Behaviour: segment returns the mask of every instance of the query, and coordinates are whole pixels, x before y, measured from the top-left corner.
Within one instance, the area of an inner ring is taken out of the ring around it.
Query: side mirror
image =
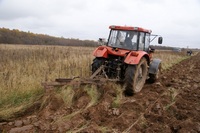
[[[99,38],[98,43],[99,41],[100,45],[105,45],[107,43],[105,38]]]
[[[163,40],[162,36],[161,38],[160,36],[158,39],[158,44],[162,44]]]
[[[103,38],[99,38],[98,42],[99,40],[99,42],[103,42]]]

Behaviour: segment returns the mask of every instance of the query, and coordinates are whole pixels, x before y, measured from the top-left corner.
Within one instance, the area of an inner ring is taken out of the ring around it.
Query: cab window
[[[144,48],[145,36],[144,38],[145,33],[141,32],[140,31],[139,42],[139,46],[138,50],[144,50]]]
[[[145,38],[145,51],[148,51],[149,50],[150,40],[150,34],[148,33],[146,33]]]

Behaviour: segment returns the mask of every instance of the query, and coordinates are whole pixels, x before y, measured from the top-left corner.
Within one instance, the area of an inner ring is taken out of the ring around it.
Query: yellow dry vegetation
[[[41,82],[54,80],[55,78],[79,76],[82,77],[89,77],[91,74],[91,64],[94,57],[93,57],[92,53],[95,48],[93,47],[88,47],[54,46],[22,45],[9,45],[1,44],[0,47],[0,118],[6,118],[10,116],[14,113],[21,109],[25,108],[32,103],[44,93],[44,90],[41,84]],[[162,65],[164,70],[170,67],[174,64],[186,58],[187,58],[185,54],[176,52],[166,51],[156,51],[154,57],[162,59]]]

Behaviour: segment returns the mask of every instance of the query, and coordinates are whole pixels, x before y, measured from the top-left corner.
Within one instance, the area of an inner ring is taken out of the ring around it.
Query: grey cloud
[[[200,18],[199,14],[200,10],[200,2],[197,0],[151,0],[153,1],[145,0],[127,0],[125,1],[119,0],[52,0],[0,0],[0,26],[2,27],[13,28],[37,33],[41,33],[58,36],[63,36],[67,38],[75,38],[96,40],[100,37],[108,37],[108,26],[113,24],[117,25],[140,26],[152,30],[154,34],[159,34],[164,36],[164,45],[174,45],[184,46],[191,42],[191,45],[198,47],[200,43],[198,35],[200,34]]]

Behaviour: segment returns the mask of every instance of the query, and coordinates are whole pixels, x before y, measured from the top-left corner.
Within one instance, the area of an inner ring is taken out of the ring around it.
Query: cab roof
[[[129,30],[143,32],[150,33],[153,31],[139,27],[125,26],[120,26],[113,25],[109,26],[110,29],[117,30]]]

